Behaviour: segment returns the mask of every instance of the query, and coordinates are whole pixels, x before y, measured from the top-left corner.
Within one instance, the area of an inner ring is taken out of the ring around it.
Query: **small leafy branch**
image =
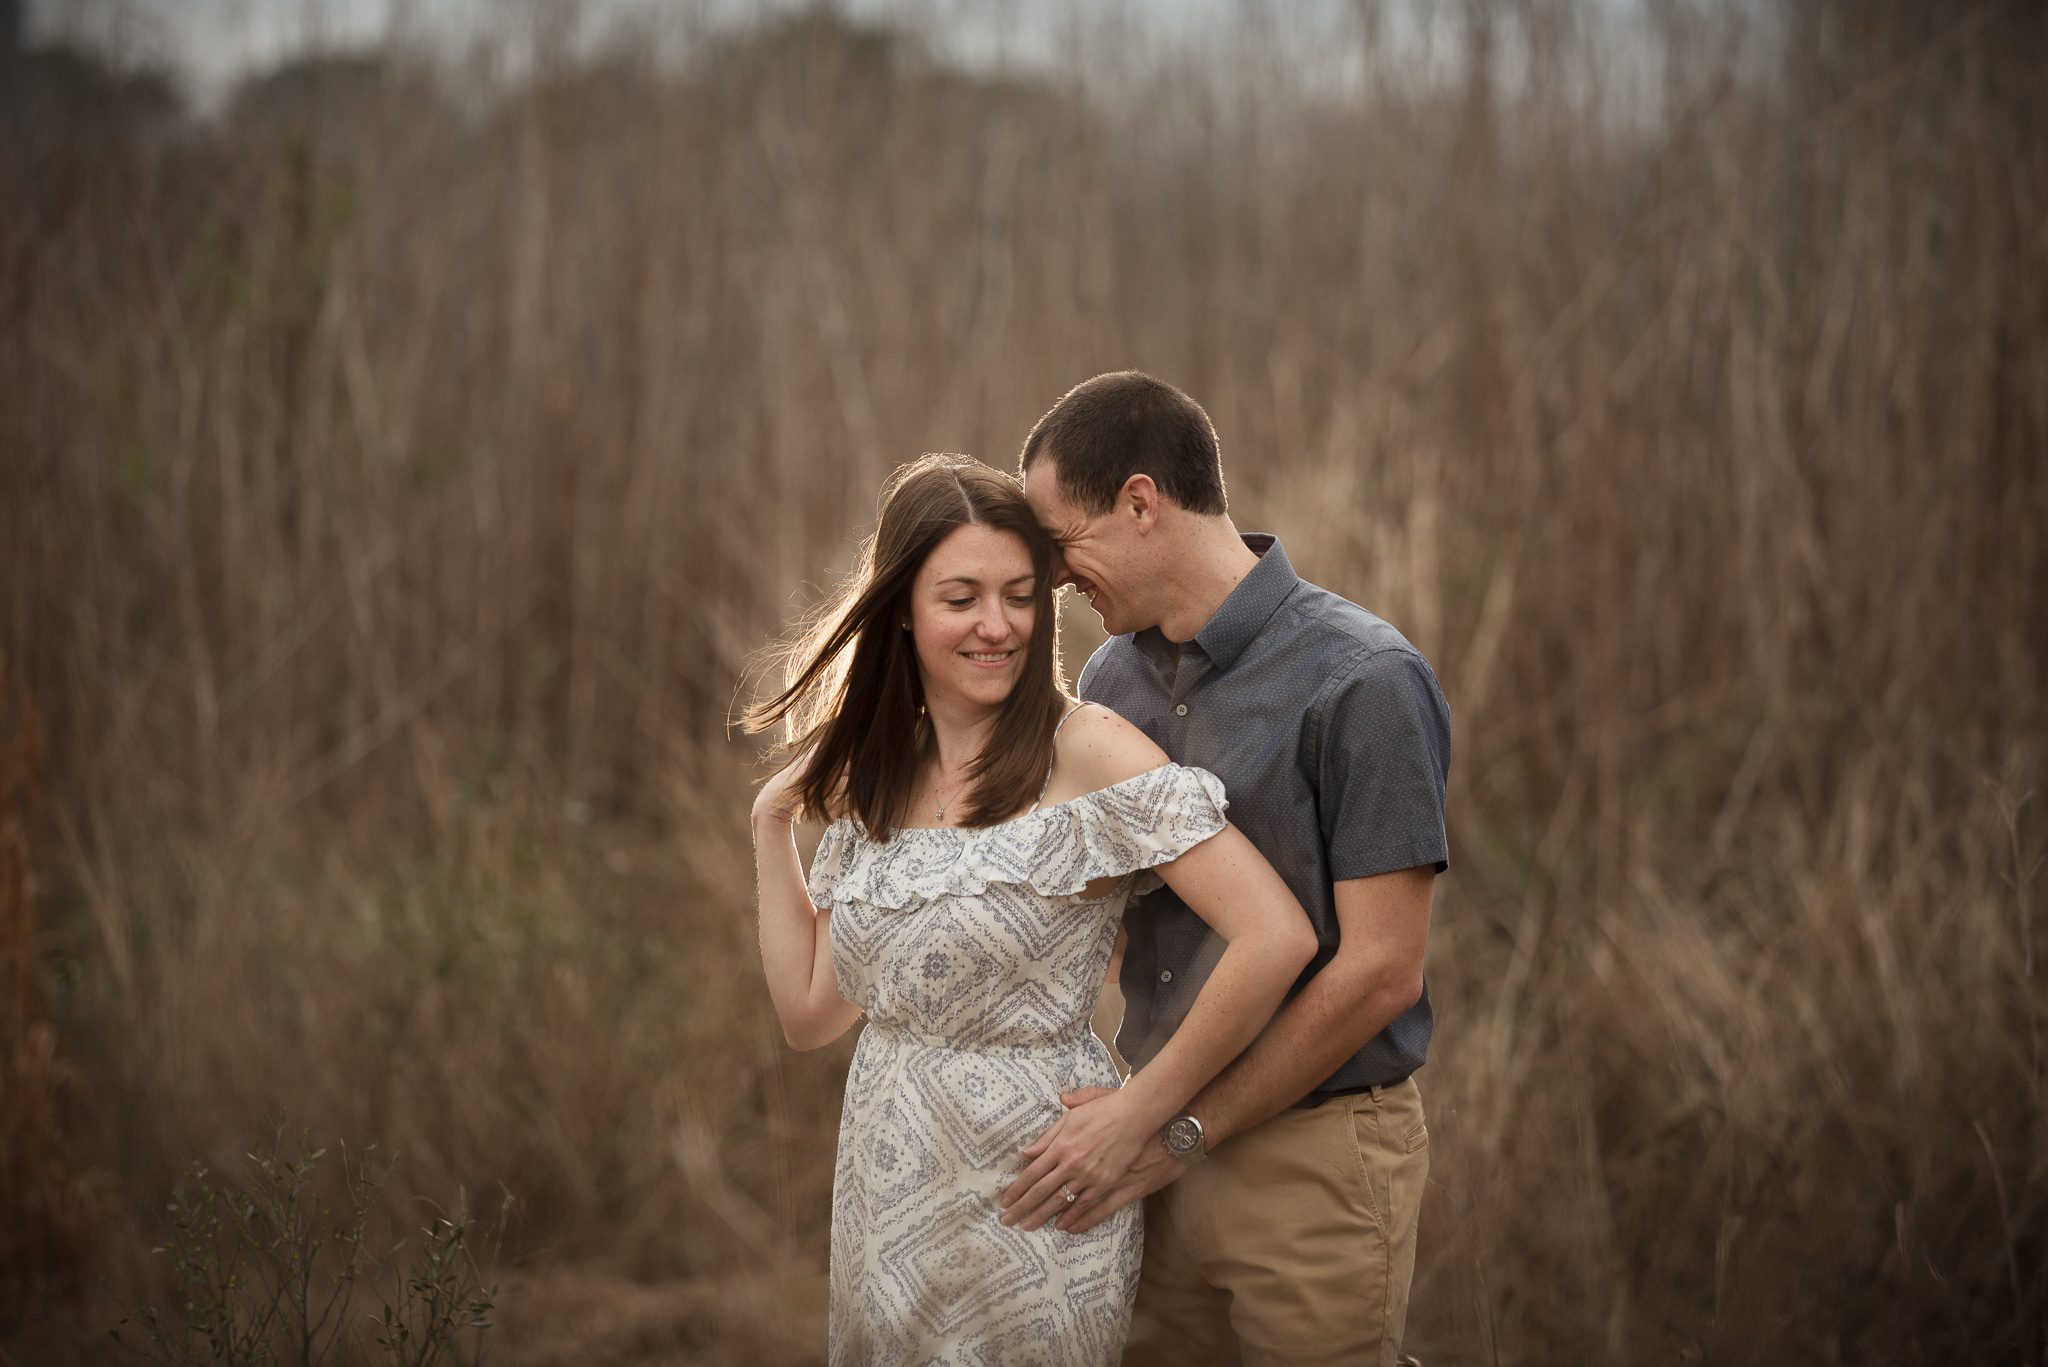
[[[469,1361],[482,1362],[481,1334],[491,1327],[497,1287],[486,1284],[472,1248],[477,1222],[464,1203],[425,1226],[409,1257],[407,1237],[383,1248],[370,1235],[370,1213],[391,1174],[393,1163],[376,1159],[374,1147],[357,1156],[341,1153],[342,1208],[338,1214],[321,1194],[315,1175],[327,1150],[289,1144],[280,1119],[267,1147],[247,1155],[247,1179],[236,1183],[195,1162],[166,1205],[171,1237],[152,1252],[170,1258],[173,1308],[151,1305],[123,1319],[112,1335],[124,1348],[169,1366],[351,1363],[377,1354],[400,1367],[430,1367],[457,1358],[465,1332],[477,1343]],[[349,1311],[359,1292],[376,1297],[379,1309],[351,1320]],[[137,1325],[143,1342],[129,1341],[121,1327]]]
[[[459,1210],[455,1219],[437,1218],[423,1232],[419,1261],[403,1282],[397,1305],[383,1304],[377,1341],[397,1361],[412,1367],[430,1367],[451,1352],[464,1329],[479,1331],[491,1328],[490,1313],[495,1307],[496,1288],[482,1284],[467,1240],[474,1221]]]

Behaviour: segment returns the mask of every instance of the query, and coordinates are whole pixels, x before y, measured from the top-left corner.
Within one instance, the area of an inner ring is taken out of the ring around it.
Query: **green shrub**
[[[418,1367],[463,1359],[465,1337],[475,1347],[465,1360],[479,1362],[498,1288],[486,1284],[471,1242],[478,1225],[462,1197],[451,1214],[437,1215],[413,1235],[388,1243],[372,1229],[372,1211],[396,1164],[377,1159],[374,1148],[340,1157],[339,1206],[329,1203],[334,1183],[319,1166],[327,1154],[303,1136],[293,1152],[280,1121],[266,1146],[246,1155],[247,1169],[239,1181],[194,1162],[165,1207],[171,1235],[154,1253],[171,1259],[172,1307],[148,1306],[122,1320],[113,1337],[124,1346],[164,1364],[311,1364],[379,1360]],[[361,1298],[374,1302],[377,1310],[351,1312]],[[130,1324],[142,1330],[139,1344],[122,1333]]]

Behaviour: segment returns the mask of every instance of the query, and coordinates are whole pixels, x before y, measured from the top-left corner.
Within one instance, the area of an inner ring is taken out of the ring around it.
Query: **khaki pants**
[[[1413,1081],[1327,1101],[1312,1109],[1285,1111],[1227,1142],[1147,1202],[1144,1264],[1124,1367],[1194,1367],[1198,1364],[1305,1367],[1311,1364],[1394,1366],[1404,1332],[1420,1205],[1428,1164],[1428,1139],[1418,1090]]]

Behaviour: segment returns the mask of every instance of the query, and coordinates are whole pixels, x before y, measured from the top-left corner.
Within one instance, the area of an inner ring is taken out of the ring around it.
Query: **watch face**
[[[1199,1148],[1202,1138],[1202,1132],[1199,1122],[1188,1116],[1182,1116],[1170,1121],[1165,1131],[1165,1142],[1169,1150],[1180,1157],[1191,1154]]]

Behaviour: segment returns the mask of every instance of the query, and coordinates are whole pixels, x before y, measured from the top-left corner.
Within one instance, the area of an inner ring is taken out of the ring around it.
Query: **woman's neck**
[[[931,699],[928,694],[927,713],[930,719],[941,774],[958,774],[982,751],[996,723],[1000,709]]]

